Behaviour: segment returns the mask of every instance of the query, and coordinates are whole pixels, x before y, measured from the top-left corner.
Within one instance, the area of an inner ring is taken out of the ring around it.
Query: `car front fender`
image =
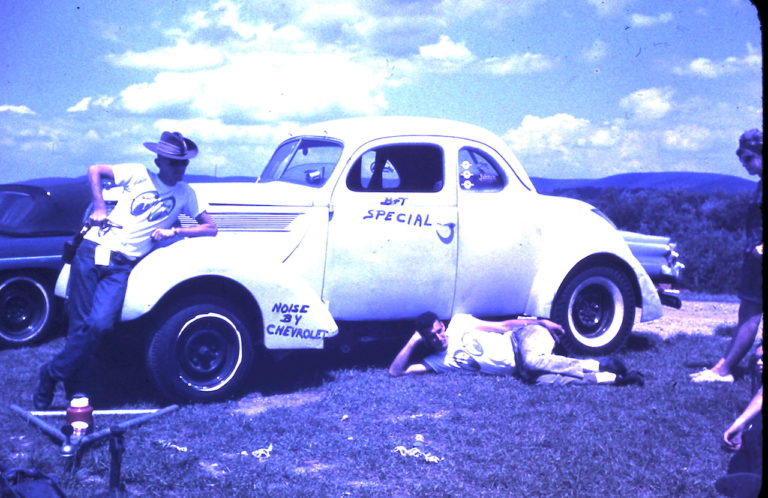
[[[308,282],[277,260],[259,258],[253,249],[233,244],[222,244],[214,238],[184,239],[170,246],[154,251],[137,264],[130,276],[125,296],[121,318],[125,321],[141,317],[154,308],[161,299],[178,286],[200,277],[210,277],[221,278],[235,282],[250,293],[260,307],[264,328],[264,344],[267,349],[322,349],[325,338],[334,337],[338,332],[338,328],[327,306]],[[205,293],[207,289],[201,288],[200,293]]]

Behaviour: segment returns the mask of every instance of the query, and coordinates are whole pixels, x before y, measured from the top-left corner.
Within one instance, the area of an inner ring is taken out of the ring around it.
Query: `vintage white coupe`
[[[548,317],[566,326],[565,346],[573,353],[600,355],[615,350],[630,334],[638,307],[641,321],[657,319],[663,312],[658,290],[617,229],[592,206],[578,201],[538,194],[522,166],[502,140],[488,131],[469,124],[428,118],[381,117],[337,120],[315,124],[281,142],[257,182],[195,184],[196,191],[207,200],[219,228],[218,237],[183,239],[150,253],[132,271],[122,313],[122,321],[142,320],[151,333],[147,355],[148,369],[159,390],[170,399],[200,401],[220,399],[234,394],[243,384],[260,354],[295,349],[318,349],[339,332],[339,323],[372,322],[410,319],[428,309],[447,319],[457,312],[486,317],[521,315]],[[59,295],[65,294],[64,272],[58,286]]]

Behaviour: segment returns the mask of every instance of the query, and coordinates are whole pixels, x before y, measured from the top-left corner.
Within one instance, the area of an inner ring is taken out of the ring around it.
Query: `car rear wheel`
[[[52,300],[50,288],[43,282],[34,277],[21,275],[12,275],[10,276],[0,276],[0,344],[16,346],[29,344],[41,339],[48,332],[52,319]]]
[[[160,392],[169,399],[180,402],[201,402],[218,401],[232,397],[242,388],[253,366],[254,350],[250,331],[242,314],[228,303],[214,296],[196,296],[182,302],[159,317],[157,330],[151,338],[147,350],[147,365],[150,377]]]
[[[570,277],[561,288],[553,304],[552,319],[565,327],[566,333],[561,342],[569,353],[590,356],[604,355],[616,350],[623,344],[631,332],[635,314],[635,295],[634,288],[628,276],[623,272],[615,268],[604,266],[596,266],[581,271]]]

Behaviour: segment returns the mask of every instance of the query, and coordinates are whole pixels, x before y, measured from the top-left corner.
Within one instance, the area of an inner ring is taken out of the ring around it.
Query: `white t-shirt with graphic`
[[[173,186],[168,186],[161,181],[156,173],[150,171],[140,164],[120,164],[112,166],[116,189],[121,189],[117,203],[109,216],[109,220],[123,228],[106,228],[92,227],[85,238],[114,251],[120,252],[131,257],[141,257],[151,251],[154,243],[150,235],[158,228],[166,229],[171,228],[181,213],[195,218],[208,209],[205,204],[198,201],[195,191],[185,182],[179,182]]]
[[[511,339],[512,331],[503,334],[478,330],[478,326],[482,324],[482,321],[468,314],[457,314],[452,318],[446,331],[446,335],[448,343],[446,350],[426,357],[423,362],[437,372],[444,372],[452,370],[459,370],[471,372],[478,372],[497,375],[509,375],[515,372],[515,360],[514,351]]]

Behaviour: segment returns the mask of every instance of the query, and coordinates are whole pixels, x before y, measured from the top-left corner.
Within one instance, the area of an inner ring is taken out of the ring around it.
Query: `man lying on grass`
[[[643,378],[638,372],[628,371],[621,361],[615,358],[608,358],[601,361],[593,359],[577,359],[554,354],[558,338],[565,332],[561,326],[547,319],[521,318],[497,322],[480,320],[470,315],[458,314],[452,318],[447,329],[444,323],[433,312],[425,312],[415,319],[413,334],[394,359],[388,370],[391,376],[457,370],[500,375],[516,375],[524,380],[538,384],[584,384],[643,385]]]

